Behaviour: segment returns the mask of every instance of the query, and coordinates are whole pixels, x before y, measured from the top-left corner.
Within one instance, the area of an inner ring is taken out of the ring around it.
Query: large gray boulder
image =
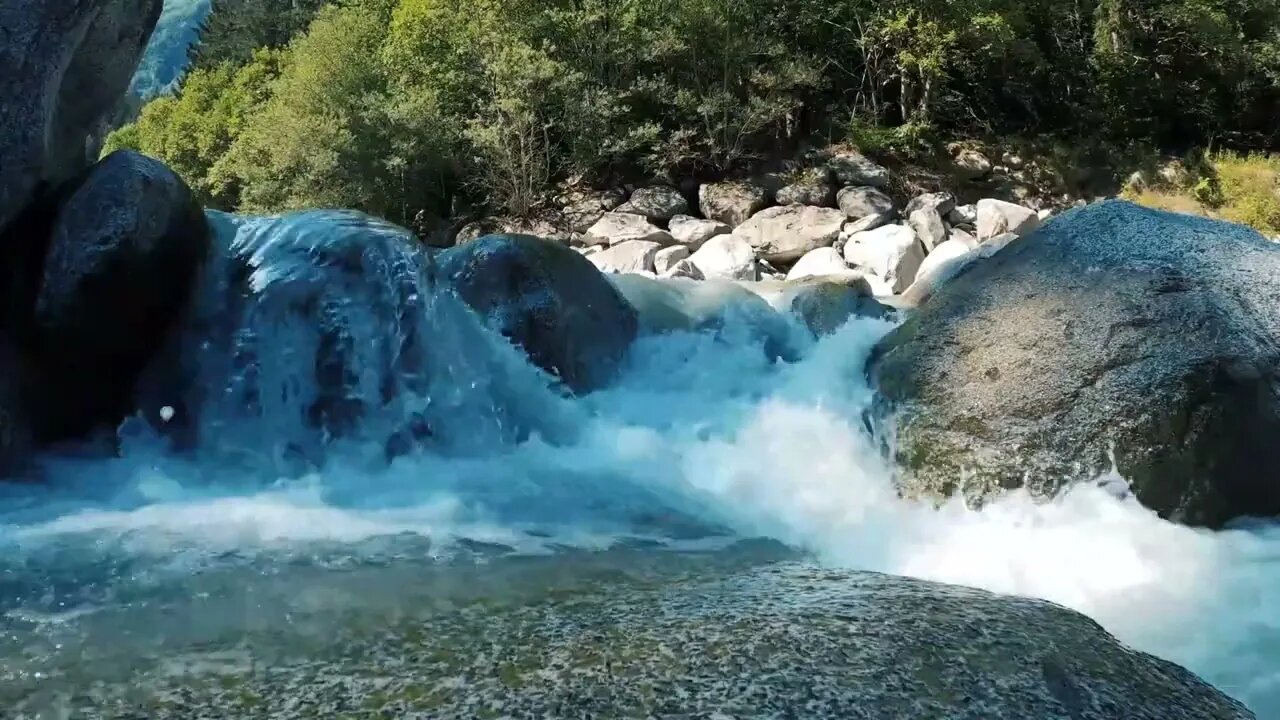
[[[437,276],[456,290],[463,300],[527,353],[534,364],[559,377],[571,389],[585,392],[599,387],[614,377],[638,331],[635,311],[588,259],[560,244],[527,236],[494,234],[437,255]]]
[[[833,245],[838,238],[846,219],[844,213],[835,209],[802,205],[775,206],[758,213],[735,230],[733,235],[747,241],[761,258],[771,263],[784,263],[796,261],[811,250]]]
[[[89,165],[97,150],[92,139],[101,133],[103,120],[112,112],[127,89],[163,7],[163,0],[6,0],[0,4],[0,143],[0,228],[6,227],[43,187],[53,187],[76,176]]]
[[[801,320],[815,336],[821,337],[833,334],[854,318],[885,319],[892,315],[892,309],[876,300],[871,287],[865,278],[856,278],[851,275],[839,275],[832,277],[818,277],[792,284],[784,291],[781,304]]]
[[[619,558],[528,558],[445,574],[409,611],[369,604],[359,593],[361,574],[336,589],[289,576],[251,597],[274,613],[300,621],[262,642],[281,659],[267,672],[228,673],[229,642],[180,649],[188,660],[181,674],[161,662],[138,663],[127,678],[94,682],[93,701],[140,716],[161,703],[175,716],[244,717],[248,707],[360,707],[377,716],[460,720],[486,716],[477,708],[498,708],[508,717],[876,720],[1253,720],[1247,708],[1177,665],[1128,648],[1087,617],[1046,602],[872,573],[821,569],[793,562],[754,567],[722,558],[665,560],[634,553]],[[179,601],[172,614],[195,617],[198,611]],[[300,585],[312,606],[297,602]],[[19,675],[18,691],[33,682]]]
[[[704,184],[699,190],[700,210],[705,218],[726,224],[732,228],[739,226],[768,205],[769,199],[767,191],[757,184],[737,181]]]
[[[652,186],[636,190],[628,201],[614,210],[613,212],[640,215],[651,221],[660,222],[668,221],[675,216],[687,214],[689,210],[688,202],[678,190],[667,186]]]
[[[1243,226],[1148,210],[1117,200],[1073,210],[968,269],[939,290],[916,315],[882,342],[870,371],[885,399],[897,408],[897,453],[906,494],[944,496],[959,492],[978,500],[1007,488],[1026,486],[1038,496],[1049,496],[1077,482],[1092,480],[1115,465],[1141,502],[1166,517],[1189,524],[1219,526],[1235,517],[1280,515],[1280,291],[1280,248]]]
[[[127,150],[106,157],[76,182],[56,211],[29,320],[17,320],[18,338],[29,356],[28,404],[38,438],[45,442],[77,437],[100,425],[112,426],[130,411],[131,393],[140,373],[164,345],[183,312],[209,253],[210,239],[204,215],[187,185],[161,162]]]

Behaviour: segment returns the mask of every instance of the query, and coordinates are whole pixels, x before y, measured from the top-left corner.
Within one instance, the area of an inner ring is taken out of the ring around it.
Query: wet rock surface
[[[1007,488],[1024,487],[1043,497],[1116,467],[1142,503],[1169,518],[1193,525],[1219,526],[1235,517],[1280,515],[1280,348],[1280,248],[1245,227],[1149,210],[1116,200],[1072,211],[965,270],[880,345],[871,369],[873,380],[898,413],[894,419],[903,489],[910,495],[946,496],[958,492],[979,500]]]
[[[410,718],[683,717],[983,720],[996,717],[1047,720],[1246,720],[1253,714],[1180,667],[1126,648],[1089,619],[1049,603],[876,574],[821,569],[777,555],[781,562],[628,550],[597,555],[506,560],[481,569],[418,567],[397,601],[382,592],[388,571],[329,573],[325,594],[312,593],[320,576],[299,571],[255,589],[220,584],[216,577],[197,583],[219,600],[203,610],[253,599],[260,619],[293,612],[286,629],[263,624],[234,647],[212,638],[173,648],[147,662],[104,663],[104,657],[82,665],[83,691],[59,701],[79,718],[261,717],[266,718],[396,717]],[[0,688],[0,700],[26,720],[51,700],[26,679]],[[197,609],[194,603],[173,606],[173,623]]]

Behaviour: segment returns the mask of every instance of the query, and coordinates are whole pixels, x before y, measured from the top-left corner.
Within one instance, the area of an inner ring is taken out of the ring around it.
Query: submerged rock
[[[1036,495],[1049,496],[1076,482],[1092,480],[1115,464],[1142,503],[1169,518],[1195,525],[1219,526],[1235,517],[1280,515],[1280,324],[1280,248],[1242,226],[1143,209],[1124,202],[1105,202],[1068,212],[1030,237],[1018,240],[949,281],[914,317],[882,342],[870,373],[886,400],[897,408],[896,431],[904,490],[909,494],[945,496],[959,491],[978,500],[1002,489],[1026,486]]]
[[[87,167],[98,151],[93,139],[128,87],[163,7],[163,0],[82,0],[78,2],[52,2],[48,0],[6,0],[0,7],[0,126],[0,231],[9,224],[43,186],[52,187],[70,179]]]
[[[47,442],[79,437],[98,426],[113,427],[130,411],[134,384],[146,366],[164,346],[186,307],[211,247],[205,217],[185,183],[161,162],[127,150],[111,154],[87,172],[56,210],[29,326],[22,329],[20,340],[29,356],[27,399],[38,439]]]
[[[854,280],[846,278],[831,279],[817,278],[795,285],[784,293],[784,303],[792,313],[799,317],[814,335],[820,337],[832,334],[854,318],[887,319],[894,311],[874,298],[872,289],[865,279]]]
[[[1127,648],[1087,617],[1046,602],[872,573],[820,569],[793,561],[761,566],[723,560],[650,557],[637,552],[608,560],[573,553],[569,562],[556,558],[486,563],[475,570],[416,568],[419,577],[401,588],[413,601],[372,605],[387,579],[361,572],[339,587],[280,581],[266,589],[227,587],[225,594],[290,619],[251,636],[253,654],[272,659],[270,670],[254,672],[249,657],[227,669],[229,653],[214,643],[138,663],[121,679],[94,683],[94,694],[63,700],[62,708],[95,701],[130,716],[161,705],[174,715],[214,717],[293,717],[312,708],[338,708],[371,716],[471,720],[499,707],[504,717],[880,720],[891,718],[942,720],[1253,720],[1248,709],[1178,665]],[[294,648],[281,648],[280,635],[302,635]]]
[[[609,381],[617,371],[638,331],[635,311],[591,263],[599,254],[589,259],[564,246],[527,236],[494,234],[437,255],[438,278],[455,289],[464,301],[511,341],[525,350],[534,364],[555,375],[576,391],[590,391]],[[653,244],[648,257],[650,263],[659,246]]]

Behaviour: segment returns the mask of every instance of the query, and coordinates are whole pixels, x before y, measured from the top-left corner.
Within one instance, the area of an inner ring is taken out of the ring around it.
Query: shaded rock
[[[662,246],[656,243],[639,240],[631,240],[614,245],[590,256],[588,260],[603,272],[612,273],[627,273],[644,272],[653,273],[655,269],[655,258]]]
[[[691,255],[691,251],[688,247],[681,245],[677,245],[659,250],[654,257],[654,272],[660,275],[664,274]]]
[[[0,334],[0,479],[6,478],[22,470],[32,450],[29,422],[24,411],[21,394],[22,384],[21,370],[15,353],[5,337]]]
[[[922,194],[910,201],[904,211],[904,215],[909,215],[919,210],[931,210],[944,217],[956,210],[956,201],[953,194],[946,192]]]
[[[817,277],[788,290],[785,294],[785,301],[791,312],[801,319],[809,330],[816,336],[820,337],[832,334],[854,318],[887,319],[894,311],[875,299],[870,285],[862,278],[836,282],[828,278]]]
[[[934,248],[946,240],[948,231],[941,217],[933,210],[925,208],[911,213],[908,219],[908,224],[917,235],[927,252],[932,252]]]
[[[656,222],[664,222],[677,215],[687,214],[689,210],[688,202],[678,190],[665,186],[653,186],[637,189],[631,196],[629,200],[616,208],[613,212],[635,214]]]
[[[608,211],[603,208],[600,200],[596,198],[577,202],[564,208],[563,213],[565,225],[572,233],[587,233],[604,215]]]
[[[113,112],[128,86],[162,10],[163,0],[81,0],[77,2],[51,2],[47,0],[7,0],[0,9],[0,103],[0,230],[4,229],[43,187],[53,187],[71,179],[89,166],[98,151],[93,140],[101,134],[103,121]]]
[[[977,205],[975,204],[955,206],[947,215],[947,220],[954,225],[976,225],[978,216]]]
[[[707,279],[756,280],[759,276],[759,271],[754,250],[746,240],[735,235],[720,235],[710,239],[696,252],[687,261],[696,267]]]
[[[886,187],[889,182],[889,173],[887,169],[855,151],[843,150],[835,153],[828,161],[827,165],[840,186],[868,186],[880,188]]]
[[[871,372],[884,397],[901,411],[897,429],[904,491],[912,495],[949,495],[959,491],[977,500],[1007,488],[1026,486],[1035,496],[1049,496],[1074,483],[1091,481],[1114,464],[1141,502],[1165,516],[1188,524],[1218,526],[1241,515],[1280,515],[1280,443],[1280,285],[1280,249],[1244,227],[1143,209],[1123,202],[1105,202],[1074,210],[957,276],[906,324],[883,341]]]
[[[851,236],[844,249],[844,256],[848,264],[872,273],[887,283],[892,293],[896,294],[908,288],[914,280],[919,268],[925,257],[924,249],[915,232],[909,228],[901,225],[890,225]]]
[[[768,205],[768,197],[765,189],[755,184],[742,182],[722,182],[703,185],[699,190],[700,208],[705,218],[726,224],[732,228],[739,226]]]
[[[806,254],[792,267],[787,276],[787,280],[793,282],[817,277],[836,276],[854,276],[861,277],[862,274],[850,269],[839,252],[834,247],[826,247],[813,250]]]
[[[688,259],[685,259],[680,261],[661,274],[661,277],[669,279],[675,279],[677,278],[695,280],[702,280],[706,279],[702,271]]]
[[[15,327],[16,338],[30,358],[26,400],[36,436],[42,443],[79,437],[98,427],[113,427],[131,410],[132,392],[142,371],[163,346],[185,309],[211,247],[204,214],[184,182],[160,162],[129,151],[119,151],[102,160],[72,185],[56,212],[29,321]]]
[[[831,245],[837,240],[846,218],[843,213],[835,209],[806,206],[779,206],[762,211],[734,230],[734,235],[747,241],[765,261],[783,263],[797,260],[810,250]]]
[[[677,242],[688,247],[693,251],[698,250],[707,240],[718,235],[729,234],[733,229],[724,223],[712,220],[705,220],[683,215],[676,215],[669,223],[670,233]]]
[[[888,224],[894,219],[895,213],[890,212],[886,213],[877,213],[866,216],[858,220],[847,223],[842,227],[842,237],[847,240],[848,236],[858,233],[876,229]]]
[[[651,242],[664,246],[674,244],[675,240],[668,232],[657,227],[640,215],[621,212],[608,212],[588,230],[583,240],[584,244],[593,245],[613,245],[633,241]]]
[[[835,193],[830,181],[830,173],[825,169],[807,171],[803,173],[791,183],[779,189],[776,193],[776,202],[781,205],[797,204],[824,207],[830,207],[834,205],[835,199]]]
[[[982,199],[977,205],[977,238],[982,241],[1007,233],[1024,236],[1033,232],[1040,226],[1040,219],[1036,211],[1015,204],[993,199]]]
[[[964,149],[956,154],[953,160],[957,173],[966,179],[975,180],[983,178],[992,172],[993,164],[983,153],[970,149]]]
[[[895,205],[891,198],[876,188],[864,187],[845,187],[839,193],[837,199],[838,206],[850,220],[857,220],[874,215],[890,215],[895,212]]]
[[[636,312],[590,262],[606,250],[589,259],[560,244],[525,236],[500,235],[486,237],[437,255],[439,276],[454,287],[462,299],[526,352],[536,365],[561,378],[572,389],[583,392],[603,385],[615,375],[637,332]]]

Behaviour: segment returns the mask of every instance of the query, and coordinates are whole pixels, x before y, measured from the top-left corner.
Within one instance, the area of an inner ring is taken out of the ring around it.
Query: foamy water
[[[798,363],[776,363],[750,341],[685,332],[641,341],[622,380],[608,390],[571,402],[534,383],[525,388],[534,406],[553,409],[575,427],[569,437],[539,437],[477,453],[409,455],[383,468],[380,445],[353,441],[334,451],[323,469],[266,484],[244,467],[195,457],[171,458],[144,431],[132,434],[123,457],[115,460],[51,459],[47,465],[58,491],[7,490],[0,502],[0,577],[17,589],[1,609],[11,618],[85,613],[157,575],[181,576],[233,557],[274,561],[297,553],[360,557],[385,551],[380,539],[397,538],[396,552],[446,558],[464,541],[501,547],[503,552],[551,553],[556,547],[605,548],[624,538],[711,545],[727,536],[767,536],[813,553],[826,562],[1045,598],[1087,613],[1127,643],[1184,665],[1251,706],[1263,719],[1280,716],[1280,527],[1265,526],[1211,533],[1171,525],[1115,492],[1115,481],[1080,488],[1047,505],[1016,494],[974,513],[957,504],[936,508],[899,500],[863,417],[872,399],[863,374],[865,358],[888,324],[861,320],[804,350]],[[73,579],[90,565],[101,575],[82,593]]]

